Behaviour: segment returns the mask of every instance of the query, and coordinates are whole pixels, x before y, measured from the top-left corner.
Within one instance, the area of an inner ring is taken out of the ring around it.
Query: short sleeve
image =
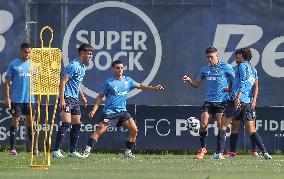
[[[73,65],[69,64],[68,64],[64,70],[64,76],[66,76],[70,78],[72,77],[74,72],[74,68]]]
[[[127,81],[128,81],[130,85],[129,86],[130,91],[131,90],[137,87],[138,85],[138,83],[131,78],[129,77],[127,77]]]
[[[234,79],[235,77],[235,72],[233,68],[230,64],[226,64],[226,72],[227,76],[231,79]]]
[[[248,80],[248,76],[249,76],[247,68],[245,64],[246,63],[242,63],[239,65],[240,85],[240,91],[243,92],[245,91],[245,88]]]

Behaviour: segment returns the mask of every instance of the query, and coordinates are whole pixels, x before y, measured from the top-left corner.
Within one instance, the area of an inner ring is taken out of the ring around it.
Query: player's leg
[[[82,157],[85,158],[87,158],[89,155],[91,150],[96,144],[98,140],[107,129],[108,128],[108,124],[106,122],[102,121],[99,124],[98,128],[93,132],[88,140],[87,145],[85,149]]]
[[[65,109],[61,109],[61,113],[60,114],[62,122],[61,125],[58,130],[56,140],[54,150],[53,148],[52,156],[55,157],[59,158],[64,157],[61,152],[62,145],[65,137],[66,132],[68,131],[71,125],[71,107],[70,102],[68,98],[65,99],[66,104],[66,108]]]
[[[268,153],[265,147],[261,137],[259,135],[256,131],[255,128],[253,121],[246,121],[245,124],[246,129],[248,133],[250,136],[251,141],[255,142],[255,143],[260,149],[261,150],[264,157],[269,160],[273,158],[268,154]]]
[[[255,127],[255,123],[252,121],[255,120],[255,111],[253,111],[249,109],[249,105],[247,105],[246,108],[244,115],[245,126],[248,133],[252,142],[254,142],[260,149],[261,150],[264,157],[269,160],[273,158],[268,154],[268,153],[266,149],[262,140],[262,139],[257,132]]]
[[[81,113],[79,101],[74,99],[70,99],[72,100],[72,106],[73,104],[71,111],[71,123],[72,125],[70,133],[70,144],[69,153],[69,157],[82,157],[76,150],[77,148],[79,137],[81,125]]]
[[[218,102],[220,103],[215,103],[214,105],[214,109],[212,113],[210,114],[214,114],[216,119],[217,125],[218,130],[221,129],[222,122],[222,118],[224,114],[225,110],[226,102]]]
[[[226,134],[226,130],[229,124],[231,123],[232,119],[233,118],[228,117],[224,115],[223,114],[222,121],[220,128],[218,129],[217,142],[217,148],[216,152],[213,157],[213,159],[218,159],[216,160],[224,159],[223,154],[225,146]]]
[[[130,133],[129,134],[128,138],[126,142],[126,149],[124,154],[126,158],[132,158],[136,157],[132,154],[132,149],[134,148],[138,131],[137,125],[136,124],[132,117],[131,117],[129,113],[126,112],[121,116],[120,121],[122,126],[128,129]]]
[[[203,112],[201,115],[200,127],[199,131],[200,139],[200,144],[201,148],[206,148],[206,143],[207,129],[209,121],[212,117],[212,115],[207,112]]]
[[[225,146],[226,132],[226,130],[228,126],[231,122],[234,115],[235,115],[235,111],[234,102],[232,101],[228,101],[226,106],[225,108],[224,115],[223,115],[221,120],[221,124],[218,130],[217,141],[217,148],[216,152],[213,157],[213,159],[218,159],[216,160],[224,159],[223,154]]]
[[[70,143],[69,152],[68,156],[73,158],[78,157],[82,157],[76,150],[77,148],[79,137],[81,125],[81,115],[77,113],[78,114],[74,114],[72,110],[71,115],[71,124],[72,126],[70,132]]]
[[[196,159],[198,160],[202,159],[207,152],[206,145],[207,129],[209,121],[212,117],[212,115],[208,112],[208,108],[204,108],[203,111],[204,111],[201,115],[200,127],[199,131],[200,139],[200,146],[201,146],[197,155],[196,154]]]
[[[17,155],[16,148],[16,142],[17,134],[20,118],[20,117],[13,116],[11,121],[10,132],[10,155]]]
[[[236,149],[238,137],[238,135],[240,124],[240,120],[233,120],[231,123],[231,128],[230,143],[230,150],[227,154],[227,156],[232,157],[236,156]]]
[[[10,155],[17,155],[16,148],[16,141],[18,128],[20,120],[20,117],[22,113],[22,105],[18,103],[12,103],[11,106],[10,112],[12,116],[10,130]]]
[[[259,158],[259,155],[257,151],[257,147],[256,144],[254,140],[251,140],[252,150],[251,156],[252,154],[252,156],[257,158],[258,156]],[[255,128],[256,126],[256,120],[253,120],[254,124]]]

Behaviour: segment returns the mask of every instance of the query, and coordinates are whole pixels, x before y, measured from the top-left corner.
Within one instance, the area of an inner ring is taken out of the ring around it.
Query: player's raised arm
[[[150,86],[144,85],[140,83],[138,83],[136,88],[138,89],[145,90],[164,90],[164,87],[162,85]]]
[[[194,88],[198,88],[200,84],[201,84],[203,80],[202,79],[192,80],[189,76],[185,75],[184,74],[183,80],[186,84],[187,83]]]

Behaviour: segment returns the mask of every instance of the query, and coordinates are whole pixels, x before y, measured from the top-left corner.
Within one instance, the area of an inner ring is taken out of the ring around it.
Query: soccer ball
[[[196,133],[199,131],[200,127],[200,121],[195,117],[188,117],[190,118],[186,119],[186,127],[188,131],[192,131]]]

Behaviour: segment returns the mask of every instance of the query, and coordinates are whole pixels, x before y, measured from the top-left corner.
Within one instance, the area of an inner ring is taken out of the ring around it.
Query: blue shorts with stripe
[[[256,113],[255,109],[250,109],[250,103],[241,103],[241,107],[238,109],[235,108],[235,106],[234,101],[227,101],[227,104],[225,108],[225,117],[230,118],[232,118],[232,120],[252,121],[256,119]]]
[[[128,112],[124,111],[122,112],[111,114],[103,114],[101,119],[100,122],[102,122],[109,126],[113,127],[117,127],[122,126],[122,123],[130,119],[131,117],[131,116]]]
[[[71,115],[81,115],[80,105],[78,99],[77,99],[70,97],[64,97],[66,105],[65,109],[61,109],[61,111],[63,111],[67,113],[71,113]]]
[[[205,101],[204,105],[202,107],[202,112],[208,112],[210,114],[214,116],[217,113],[224,113],[225,108],[226,104],[226,102],[211,102]]]
[[[22,115],[30,115],[30,108],[29,103],[13,103],[12,101],[11,106],[11,107],[10,111],[9,111],[12,116],[19,117]],[[32,103],[32,114],[35,115],[36,109],[35,103]]]

